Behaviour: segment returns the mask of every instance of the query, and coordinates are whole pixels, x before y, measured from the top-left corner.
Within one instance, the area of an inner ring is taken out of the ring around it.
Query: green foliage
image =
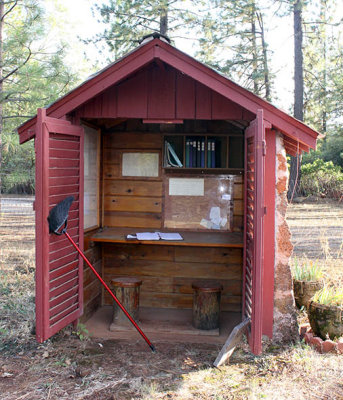
[[[111,0],[103,4],[94,6],[96,13],[100,16],[101,22],[106,25],[104,32],[96,37],[88,40],[85,42],[104,42],[113,54],[115,59],[119,58],[131,50],[137,47],[142,37],[154,31],[166,34],[170,37],[183,26],[182,21],[188,18],[192,18],[192,14],[185,5],[185,2],[181,0],[132,0],[128,1],[122,0]],[[167,22],[166,26],[162,27],[162,21],[163,17]],[[161,32],[163,28],[167,28],[167,32]],[[192,1],[194,4],[199,2]]]
[[[313,298],[313,301],[324,305],[328,305],[343,306],[343,288],[322,287],[324,288],[317,292],[316,292]]]
[[[244,87],[269,100],[271,95],[270,90],[272,75],[268,68],[268,59],[269,53],[268,46],[264,39],[264,16],[258,1],[254,0],[236,0],[229,2],[222,0],[217,0],[209,9],[204,17],[195,21],[194,27],[198,32],[200,47],[197,56],[207,64],[225,74]]]
[[[0,131],[1,171],[0,180],[2,192],[32,192],[34,184],[34,151],[32,142],[25,146],[19,146],[16,131],[17,127],[36,113],[38,107],[42,107],[51,103],[70,89],[71,85],[76,81],[69,68],[64,63],[66,45],[55,40],[52,45],[48,39],[48,20],[39,0],[22,0],[17,2],[6,2],[3,23],[3,60],[2,71],[4,79],[2,88],[0,88],[0,103],[3,121]]]
[[[77,326],[76,331],[72,332],[82,341],[88,340],[90,334],[85,325],[81,323],[80,322]]]
[[[304,261],[300,263],[297,258],[294,258],[293,263],[293,269],[292,267],[293,275],[294,279],[300,281],[317,281],[322,279],[323,277],[323,271],[321,267],[319,266],[317,262],[309,261]]]
[[[19,140],[18,135],[12,134],[3,134],[3,145],[2,154],[3,158],[2,175],[2,192],[7,193],[17,193],[30,194],[34,193],[35,172],[34,159],[35,161],[34,145],[33,141],[28,142],[23,145],[19,145]]]
[[[326,162],[321,159],[317,159],[312,163],[301,165],[301,177],[300,189],[305,196],[312,195],[318,195],[333,198],[340,198],[343,194],[343,174],[340,167],[336,165],[331,161]]]

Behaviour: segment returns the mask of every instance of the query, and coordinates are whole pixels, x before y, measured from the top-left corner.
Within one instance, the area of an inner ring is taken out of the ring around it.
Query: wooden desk
[[[147,241],[142,241],[129,239],[125,239],[128,234],[134,234],[137,232],[144,232],[148,230],[133,228],[104,228],[90,235],[89,240],[96,242],[108,243],[137,244],[147,245],[182,246],[207,247],[239,248],[243,248],[243,236],[241,233],[223,232],[193,232],[187,231],[179,232],[184,240],[180,241],[169,241],[165,240]],[[167,230],[162,230],[163,232],[167,232]]]

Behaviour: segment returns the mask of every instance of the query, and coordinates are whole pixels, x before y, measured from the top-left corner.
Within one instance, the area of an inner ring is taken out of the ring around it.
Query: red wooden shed
[[[103,306],[112,304],[66,238],[49,235],[47,217],[51,208],[69,194],[76,198],[70,210],[68,231],[93,263],[106,282],[118,276],[137,276],[142,279],[140,306],[156,316],[161,309],[173,316],[168,329],[177,339],[177,312],[189,312],[192,307],[192,282],[217,280],[223,287],[221,305],[224,323],[250,318],[249,339],[253,353],[261,353],[262,334],[273,337],[281,311],[276,309],[276,271],[280,264],[278,252],[283,251],[278,234],[281,224],[278,215],[278,204],[285,195],[287,177],[285,152],[292,155],[316,147],[317,132],[176,48],[157,35],[152,35],[131,53],[111,64],[50,106],[38,110],[38,114],[18,128],[21,144],[34,138],[36,153],[36,329],[38,342],[44,341],[64,327],[80,318],[87,320]],[[126,240],[126,235],[142,231],[180,232],[184,240],[179,242]]]

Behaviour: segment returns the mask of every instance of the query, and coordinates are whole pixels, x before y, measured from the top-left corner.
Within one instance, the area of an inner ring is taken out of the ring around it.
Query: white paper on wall
[[[169,196],[204,196],[204,179],[200,178],[169,178]]]

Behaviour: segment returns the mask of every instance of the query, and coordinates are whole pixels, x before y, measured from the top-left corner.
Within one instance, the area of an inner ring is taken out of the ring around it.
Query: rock
[[[323,343],[323,340],[319,337],[313,337],[310,342],[310,344],[314,349],[320,353],[324,352],[323,351],[322,347]]]
[[[337,351],[339,354],[343,354],[343,342],[338,342],[337,345]]]
[[[304,339],[306,344],[310,344],[310,343],[313,338],[313,334],[308,332],[304,334]]]
[[[326,340],[322,343],[322,347],[323,353],[335,352],[336,351],[337,343],[336,343],[331,340]]]

